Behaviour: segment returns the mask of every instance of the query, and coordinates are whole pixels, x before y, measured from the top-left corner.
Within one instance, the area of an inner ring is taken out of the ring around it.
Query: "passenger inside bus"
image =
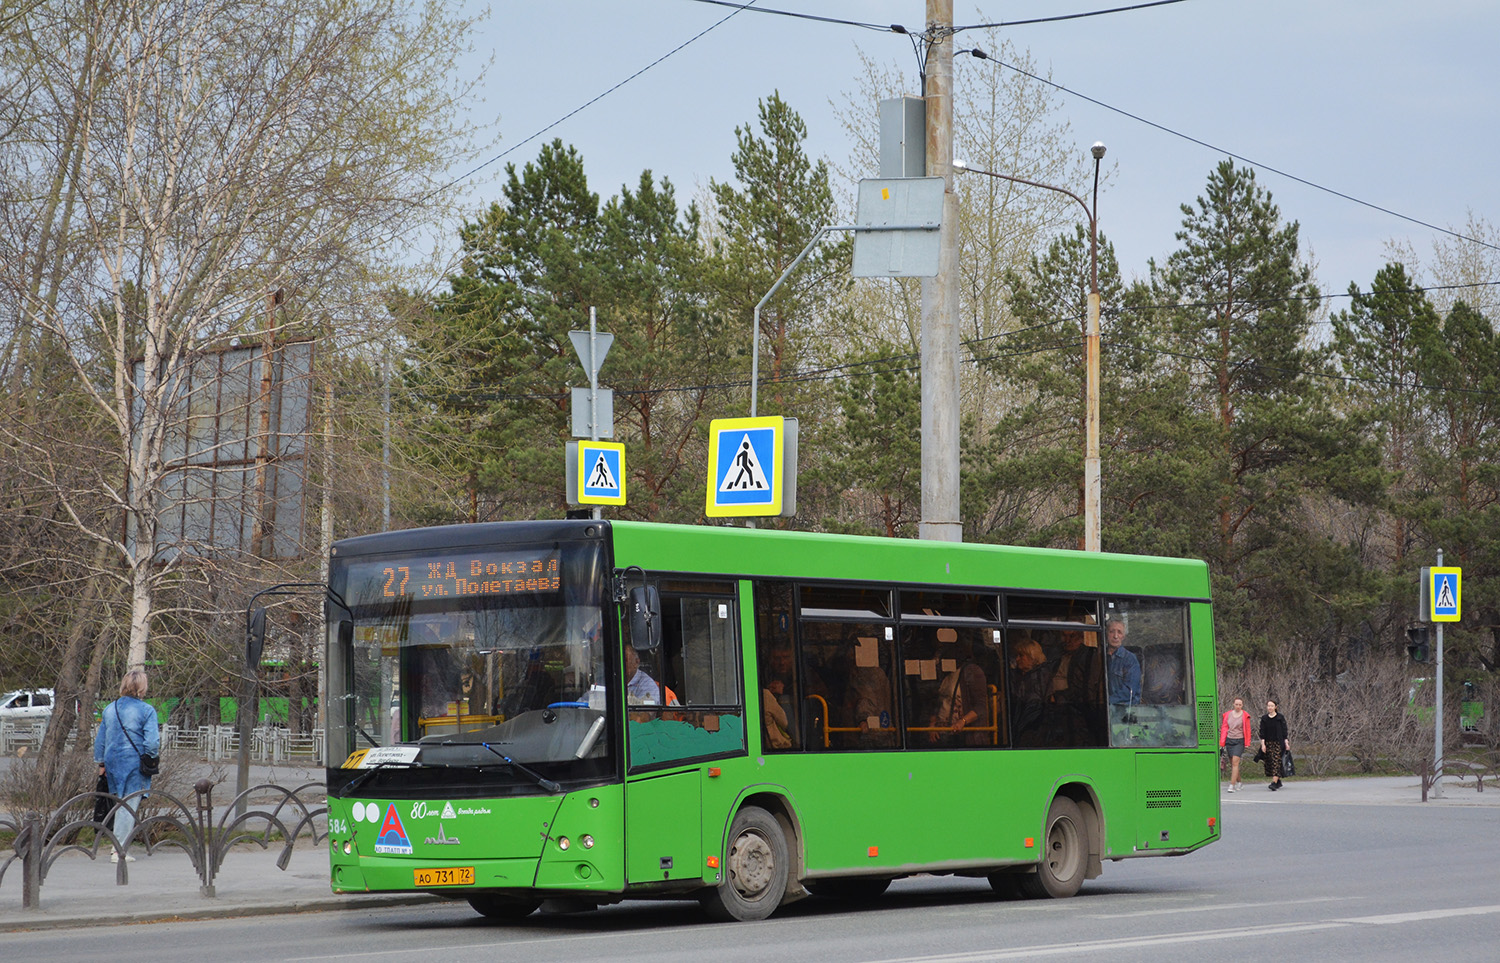
[[[796,744],[795,715],[795,691],[794,658],[789,646],[777,645],[771,649],[762,668],[762,711],[766,732],[767,743],[771,748],[780,749],[791,748]]]
[[[1048,744],[1061,747],[1106,745],[1102,657],[1096,633],[1079,630],[1068,630],[1061,633],[1061,650],[1051,666],[1053,673],[1045,716]]]
[[[1020,747],[1038,747],[1046,744],[1043,717],[1051,679],[1051,673],[1043,649],[1026,630],[1012,630],[1008,633],[1011,656],[1010,687],[1011,729],[1014,745]]]

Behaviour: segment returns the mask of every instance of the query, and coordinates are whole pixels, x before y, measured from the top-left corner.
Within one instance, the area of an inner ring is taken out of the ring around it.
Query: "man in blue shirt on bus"
[[[1107,673],[1110,705],[1136,705],[1140,703],[1141,689],[1141,666],[1135,654],[1123,646],[1127,631],[1124,622],[1118,619],[1113,619],[1107,622],[1106,632],[1107,650]]]

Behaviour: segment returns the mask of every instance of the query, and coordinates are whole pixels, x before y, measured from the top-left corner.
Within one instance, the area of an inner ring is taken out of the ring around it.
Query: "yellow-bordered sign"
[[[778,516],[783,510],[785,432],[787,418],[771,416],[754,418],[714,419],[710,426],[706,510],[708,517]]]
[[[1461,567],[1432,567],[1428,569],[1429,576],[1428,593],[1430,622],[1460,622],[1461,586]]]
[[[579,440],[578,444],[578,473],[577,478],[578,504],[624,505],[626,501],[625,444],[599,441]]]

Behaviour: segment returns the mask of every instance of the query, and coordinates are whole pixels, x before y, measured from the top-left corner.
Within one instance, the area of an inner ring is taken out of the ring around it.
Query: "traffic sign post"
[[[1426,613],[1433,624],[1435,639],[1435,663],[1434,750],[1432,788],[1429,797],[1442,798],[1441,780],[1443,759],[1444,646],[1443,633],[1444,623],[1460,621],[1461,607],[1461,567],[1443,567],[1443,553],[1440,548],[1437,552],[1436,566],[1423,569],[1422,589],[1427,598]]]
[[[613,437],[613,396],[611,390],[598,388],[598,371],[613,344],[614,335],[597,331],[596,310],[591,306],[589,316],[590,326],[587,331],[569,330],[569,337],[588,376],[589,388],[572,388],[571,408],[572,434],[578,438],[588,438],[587,442],[568,443],[566,454],[567,497],[570,504],[593,505],[625,505],[625,473],[623,445],[602,443],[598,439]],[[599,519],[601,511],[595,506],[593,516]]]

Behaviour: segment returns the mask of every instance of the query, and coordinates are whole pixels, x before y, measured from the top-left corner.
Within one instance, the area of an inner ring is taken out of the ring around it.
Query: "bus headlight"
[[[570,847],[570,840],[564,836],[557,839],[557,844],[560,850],[567,851]]]
[[[585,835],[581,837],[581,843],[585,849],[592,849],[594,845],[594,838],[590,835],[585,834]]]

